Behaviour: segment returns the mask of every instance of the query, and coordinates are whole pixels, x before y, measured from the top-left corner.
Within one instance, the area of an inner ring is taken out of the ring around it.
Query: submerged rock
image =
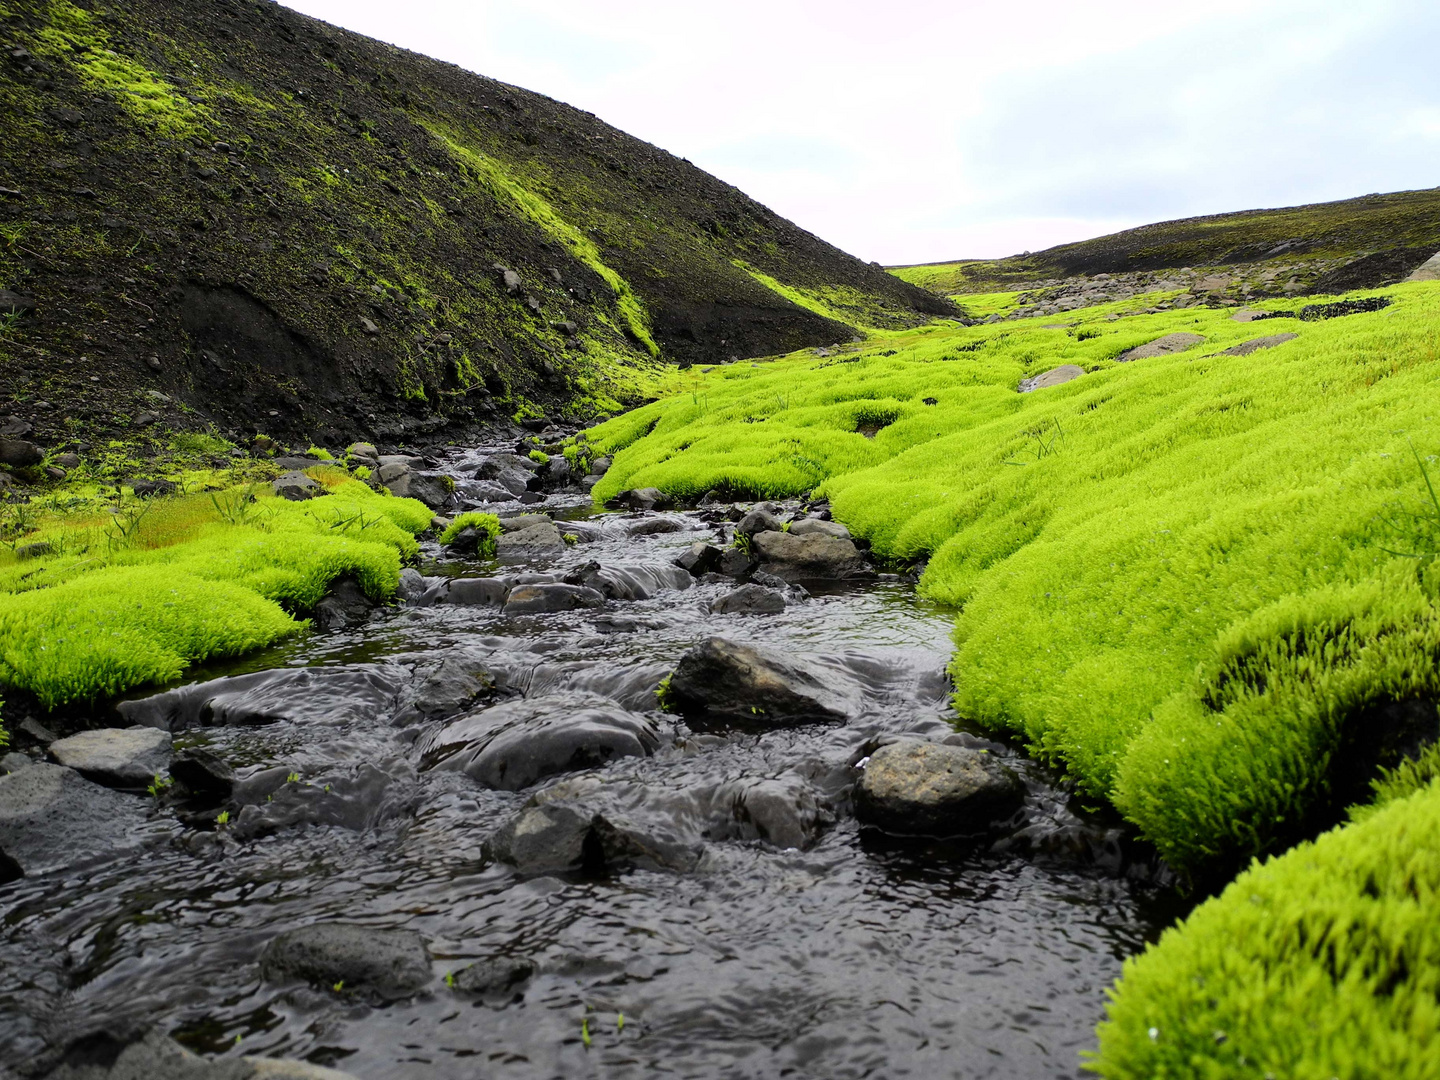
[[[536,973],[535,964],[528,960],[512,958],[496,958],[471,964],[455,972],[450,982],[452,989],[458,993],[474,995],[488,995],[509,993]]]
[[[336,726],[389,713],[402,686],[400,673],[381,664],[351,667],[271,670],[193,684],[142,699],[119,703],[116,711],[132,722],[173,732],[195,727],[260,725],[281,722],[311,722]]]
[[[0,777],[0,880],[63,870],[102,855],[117,855],[138,843],[137,830],[145,822],[145,804],[139,799],[118,793],[84,778],[78,772],[62,766],[39,763]]]
[[[59,764],[74,769],[89,779],[113,787],[139,789],[148,786],[157,775],[166,772],[171,756],[171,737],[167,732],[143,725],[121,729],[102,729],[82,732],[50,744],[49,752]]]
[[[423,768],[461,771],[485,786],[501,790],[519,790],[552,775],[600,766],[620,757],[650,757],[660,745],[659,728],[653,720],[624,709],[607,698],[583,692],[564,692],[507,702],[461,718],[422,739],[417,748]]]
[[[812,721],[843,721],[861,711],[861,696],[852,679],[836,668],[756,646],[737,643],[721,637],[710,637],[693,646],[682,658],[670,677],[668,693],[676,708],[683,712],[704,712],[762,724]]]
[[[151,1031],[137,1037],[118,1037],[100,1030],[70,1043],[57,1066],[46,1074],[46,1080],[355,1080],[354,1075],[302,1061],[247,1056],[231,1060],[212,1060],[196,1055],[159,1031]]]
[[[396,724],[448,717],[471,707],[480,699],[493,695],[497,687],[497,680],[484,657],[458,650],[442,661],[419,686],[412,701],[397,716]]]
[[[242,807],[228,828],[235,839],[248,840],[298,826],[330,826],[358,832],[375,826],[408,805],[406,798],[391,798],[396,778],[372,764],[364,763],[315,780],[297,779],[290,767],[282,766],[246,777],[235,785],[233,800]]]
[[[871,756],[856,793],[857,817],[893,832],[943,836],[981,833],[1014,812],[1023,800],[1025,789],[1019,778],[992,755],[979,750],[908,738],[881,748]]]
[[[649,599],[663,591],[688,589],[692,583],[691,575],[676,565],[627,565],[605,566],[592,562],[587,563],[566,575],[565,582],[590,588],[610,599],[628,601]]]
[[[261,977],[272,982],[297,979],[332,990],[338,983],[345,992],[370,993],[387,1000],[411,996],[432,981],[431,961],[424,941],[418,933],[408,930],[384,930],[350,923],[332,922],[313,924],[281,933],[267,945],[260,959]]]
[[[499,578],[456,578],[449,580],[448,585],[439,596],[440,603],[464,606],[499,606],[504,604],[509,596],[513,586],[511,580]]]
[[[602,607],[605,601],[604,595],[595,589],[563,583],[550,583],[517,586],[509,594],[504,606],[504,613],[508,615],[551,613]]]
[[[867,562],[851,540],[821,534],[795,535],[790,533],[764,532],[756,535],[752,541],[752,550],[761,570],[789,582],[829,579],[858,579],[871,576],[872,572]]]
[[[201,747],[188,747],[181,750],[172,758],[169,769],[171,778],[193,798],[206,804],[216,805],[230,798],[235,788],[236,776],[234,769],[220,757]]]

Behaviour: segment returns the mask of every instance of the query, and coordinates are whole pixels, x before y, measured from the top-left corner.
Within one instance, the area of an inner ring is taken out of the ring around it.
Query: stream
[[[201,748],[235,769],[234,816],[217,828],[215,808],[161,799],[125,856],[0,885],[0,1063],[21,1064],[94,1029],[154,1025],[203,1055],[296,1057],[372,1080],[541,1080],[590,1077],[1012,1078],[1077,1077],[1120,964],[1177,916],[1175,895],[1111,819],[1088,815],[1051,774],[1009,747],[956,724],[945,673],[954,613],[925,604],[897,574],[857,583],[807,582],[778,614],[715,614],[709,608],[736,585],[713,574],[645,597],[548,614],[507,614],[497,605],[431,602],[449,580],[510,574],[512,583],[555,582],[591,563],[673,575],[674,559],[696,541],[729,539],[728,504],[683,511],[597,511],[583,493],[551,494],[537,505],[478,504],[471,478],[495,446],[456,451],[443,464],[463,505],[509,514],[545,512],[576,538],[561,549],[498,563],[456,557],[427,540],[409,602],[375,609],[357,626],[307,633],[252,657],[191,672],[185,689],[136,696],[128,723],[167,716],[177,753]],[[869,753],[899,735],[989,749],[1024,779],[1024,806],[1002,835],[947,841],[896,837],[856,822],[852,790]],[[686,720],[658,711],[656,688],[689,648],[711,635],[825,662],[860,704],[844,722],[772,726]],[[514,711],[532,726],[586,710],[630,723],[644,752],[526,784],[510,765],[515,791],[489,788],[458,767],[449,725],[490,708]],[[262,974],[261,955],[277,934],[323,920],[419,932],[429,952],[429,984],[393,999]],[[587,847],[580,868],[551,869],[497,856],[494,837],[536,794],[567,783],[624,841]],[[470,991],[446,976],[497,959],[509,974]]]

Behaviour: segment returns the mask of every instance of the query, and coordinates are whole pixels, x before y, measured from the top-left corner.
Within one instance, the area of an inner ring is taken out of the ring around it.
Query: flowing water
[[[720,582],[577,612],[507,617],[498,608],[414,604],[381,609],[355,629],[310,634],[235,665],[200,672],[201,680],[272,670],[271,722],[179,731],[175,745],[204,745],[250,776],[298,775],[310,801],[271,797],[249,812],[272,816],[246,828],[189,827],[171,809],[156,810],[160,840],[121,860],[0,886],[0,1062],[16,1063],[98,1026],[152,1023],[205,1054],[301,1057],[373,1080],[404,1077],[513,1080],[596,1078],[1076,1077],[1119,966],[1175,914],[1165,891],[1129,859],[1119,830],[1084,816],[1046,774],[1005,746],[992,747],[1025,777],[1029,792],[1018,833],[991,844],[900,841],[856,824],[847,793],[875,740],[901,733],[979,743],[956,729],[945,698],[952,615],[921,603],[903,580],[834,587],[768,616],[711,615]],[[816,808],[808,847],[779,849],[742,824],[690,823],[703,854],[692,869],[620,868],[603,873],[527,876],[489,856],[488,837],[535,792],[486,790],[460,773],[422,769],[415,740],[427,726],[394,722],[415,685],[446,655],[482,656],[506,692],[563,706],[569,694],[598,694],[634,712],[654,711],[659,680],[697,639],[713,634],[833,659],[864,689],[864,711],[848,723],[760,731],[694,730],[656,713],[663,737],[653,757],[619,759],[596,774],[628,783],[653,814],[697,812],[697,792],[768,777],[805,790]],[[413,998],[383,1005],[328,988],[263,981],[257,958],[278,932],[322,919],[420,931],[433,957],[434,983]],[[509,571],[560,574],[582,563],[662,565],[714,527],[702,514],[595,514],[579,496],[552,496],[541,509],[570,518],[584,542]],[[530,960],[536,973],[508,992],[473,998],[454,992],[445,974],[495,956]],[[447,558],[431,543],[421,568],[427,575],[475,577],[496,567]],[[477,450],[450,462],[456,476],[473,475]],[[636,524],[681,530],[632,536]]]

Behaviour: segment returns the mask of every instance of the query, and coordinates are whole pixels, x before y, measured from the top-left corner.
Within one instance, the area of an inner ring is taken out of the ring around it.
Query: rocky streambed
[[[443,461],[461,508],[494,509],[507,520],[497,562],[428,542],[396,605],[372,610],[342,586],[324,609],[327,629],[196,677],[182,687],[125,701],[86,732],[4,760],[0,799],[0,1075],[319,1076],[325,1066],[368,1080],[407,1077],[1075,1077],[1119,965],[1175,914],[1164,881],[1112,822],[1088,817],[1049,775],[1009,747],[959,726],[947,705],[951,615],[917,602],[909,580],[877,571],[822,506],[712,504],[681,512],[656,509],[658,493],[633,493],[619,512],[594,512],[577,477],[532,484],[534,469],[500,447],[478,448]]]

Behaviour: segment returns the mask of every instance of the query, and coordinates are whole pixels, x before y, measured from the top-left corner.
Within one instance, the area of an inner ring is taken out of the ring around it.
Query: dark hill
[[[1378,286],[1399,281],[1440,250],[1440,188],[1387,194],[1288,208],[1253,210],[1157,223],[1094,239],[998,260],[968,260],[895,269],[906,279],[945,294],[1022,288],[1044,281],[1087,275],[1204,267],[1231,268],[1274,262],[1308,265],[1313,270],[1306,287],[1317,293]]]
[[[334,28],[261,0],[138,0],[110,5],[62,0],[0,0],[0,107],[5,115],[0,192],[0,386],[15,411],[45,434],[125,428],[162,393],[224,428],[339,441],[358,435],[392,439],[539,409],[589,415],[638,398],[658,364],[720,361],[846,339],[852,331],[764,285],[752,268],[816,307],[868,325],[909,325],[954,308],[821,241],[698,168],[559,102]]]

